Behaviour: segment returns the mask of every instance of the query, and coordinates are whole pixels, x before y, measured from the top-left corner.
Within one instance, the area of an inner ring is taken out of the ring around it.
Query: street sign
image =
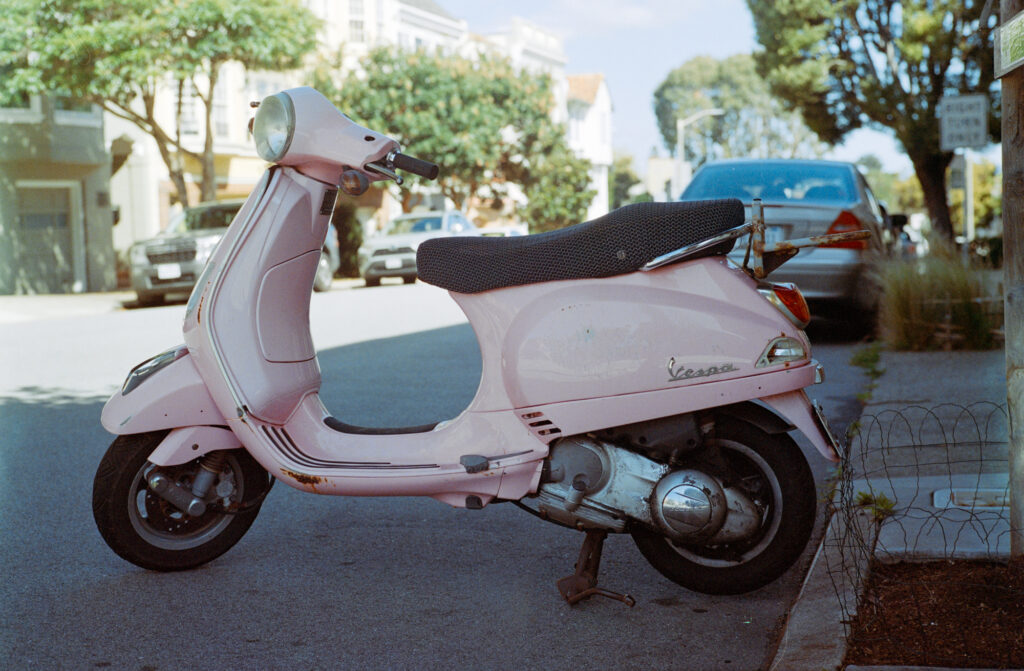
[[[995,32],[995,77],[1001,78],[1011,71],[1024,64],[1024,11],[1005,22]]]
[[[988,143],[988,98],[984,93],[958,96],[945,96],[940,99],[938,111],[940,121],[941,151],[953,151],[959,148],[984,148]]]

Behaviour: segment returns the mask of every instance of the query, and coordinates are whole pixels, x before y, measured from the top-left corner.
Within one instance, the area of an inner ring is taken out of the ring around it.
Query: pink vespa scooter
[[[297,88],[269,97],[259,105],[252,130],[259,154],[271,164],[212,256],[187,305],[183,344],[137,366],[102,411],[102,426],[118,435],[98,467],[93,490],[94,518],[105,541],[118,555],[148,570],[196,568],[231,548],[252,524],[274,479],[315,494],[429,496],[456,507],[477,508],[510,500],[544,519],[587,532],[576,573],[558,583],[570,603],[597,593],[630,600],[595,587],[602,542],[608,532],[629,532],[654,568],[686,588],[709,593],[743,593],[771,582],[796,560],[808,540],[815,514],[815,490],[809,466],[788,432],[798,428],[827,459],[838,461],[836,439],[802,389],[822,379],[803,330],[810,316],[797,288],[764,281],[767,272],[814,239],[766,248],[758,203],[750,224],[739,200],[631,205],[576,227],[522,238],[454,238],[433,240],[420,246],[416,263],[422,280],[447,289],[465,312],[479,340],[483,371],[475,399],[461,415],[437,425],[389,429],[357,428],[331,416],[319,398],[321,375],[309,328],[310,291],[339,185],[347,194],[362,194],[375,179],[401,180],[395,169],[435,178],[438,166],[400,154],[396,141],[355,124],[312,88]],[[750,233],[752,263],[739,268],[725,257],[737,238]]]

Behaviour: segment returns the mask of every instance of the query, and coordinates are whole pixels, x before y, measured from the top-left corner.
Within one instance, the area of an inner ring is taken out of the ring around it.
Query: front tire
[[[156,466],[146,460],[166,435],[166,431],[118,436],[108,449],[97,470],[93,490],[93,514],[99,532],[110,548],[121,557],[145,569],[161,571],[174,571],[191,569],[211,561],[231,548],[246,532],[257,516],[260,507],[234,514],[223,512],[216,501],[210,501],[205,513],[197,518],[187,515],[148,489],[146,474]],[[264,469],[243,449],[229,450],[213,489],[220,483],[234,485],[229,497],[232,502],[252,501],[265,494],[270,485],[270,478]],[[159,468],[178,484],[189,485],[200,467],[198,458],[185,464]]]
[[[665,577],[690,590],[715,595],[740,594],[763,587],[778,578],[799,558],[811,535],[816,512],[816,492],[812,474],[803,453],[787,434],[769,434],[754,426],[733,419],[717,423],[715,436],[694,463],[686,465],[712,474],[730,485],[741,488],[762,510],[760,528],[751,538],[718,546],[682,543],[670,540],[658,531],[637,527],[630,532],[644,557]]]

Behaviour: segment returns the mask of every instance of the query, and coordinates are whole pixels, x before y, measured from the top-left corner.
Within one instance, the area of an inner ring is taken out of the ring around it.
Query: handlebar
[[[365,167],[386,177],[401,185],[405,180],[394,171],[400,169],[433,180],[439,175],[439,166],[430,162],[396,152],[390,152],[383,161],[367,163]]]
[[[426,178],[432,180],[436,179],[439,173],[439,166],[434,163],[396,152],[392,152],[388,157],[394,167]]]

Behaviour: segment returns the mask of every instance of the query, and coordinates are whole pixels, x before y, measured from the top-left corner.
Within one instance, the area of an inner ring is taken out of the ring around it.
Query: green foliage
[[[339,248],[340,264],[336,274],[341,277],[360,277],[360,271],[358,257],[358,250],[363,241],[363,228],[356,216],[357,205],[352,199],[340,198],[336,202],[331,221],[337,233]]]
[[[890,129],[907,152],[921,185],[933,227],[948,238],[952,233],[945,189],[945,171],[953,154],[940,150],[937,108],[941,96],[959,93],[988,93],[990,101],[989,130],[998,142],[1000,101],[999,88],[993,77],[993,29],[998,19],[995,12],[984,26],[980,20],[985,0],[747,0],[762,50],[757,53],[758,71],[768,79],[772,91],[792,109],[799,110],[808,126],[825,142],[834,143],[856,128],[867,126]]]
[[[877,523],[881,523],[887,518],[895,514],[895,503],[883,493],[871,493],[862,491],[858,491],[853,505],[866,509],[870,513],[873,520]]]
[[[873,343],[859,348],[855,351],[850,360],[850,364],[857,367],[863,368],[869,378],[876,379],[884,373],[884,370],[880,368],[881,352],[882,347],[880,343]]]
[[[361,64],[361,71],[337,81],[335,64],[324,60],[313,73],[313,84],[357,122],[390,135],[403,144],[403,151],[438,163],[441,169],[436,185],[458,207],[464,207],[471,197],[490,198],[505,195],[510,184],[517,184],[531,201],[524,214],[532,225],[560,226],[581,221],[593,193],[587,191],[589,163],[573,156],[566,144],[564,130],[550,120],[553,99],[548,76],[517,70],[506,60],[484,56],[473,60],[430,52],[381,48],[371,51]],[[402,192],[403,206],[410,207],[415,194],[408,190]]]
[[[1002,184],[995,165],[988,161],[983,160],[974,164],[971,168],[975,224],[976,228],[984,228],[990,226],[996,218],[1001,215],[1002,202],[1001,189]],[[964,202],[965,190],[961,188],[950,188],[949,193],[949,201],[954,232],[962,233],[964,229]]]
[[[670,72],[654,93],[654,105],[659,127],[665,146],[674,154],[677,146],[677,121],[705,109],[722,108],[723,116],[705,117],[685,127],[685,156],[697,165],[716,158],[745,157],[816,157],[822,155],[824,147],[803,123],[798,114],[785,110],[780,101],[771,94],[764,79],[757,74],[753,57],[744,53],[720,60],[705,56],[692,59]]]
[[[907,350],[933,350],[942,344],[935,337],[949,325],[953,331],[962,335],[961,345],[969,349],[984,349],[992,346],[991,325],[983,307],[973,300],[984,295],[979,275],[964,266],[955,250],[934,239],[931,243],[932,254],[921,260],[890,259],[880,263],[877,271],[883,291],[881,298],[879,319],[883,339],[894,349]]]
[[[630,202],[631,198],[629,194],[630,189],[640,183],[640,179],[632,168],[633,157],[628,155],[615,155],[613,163],[609,172],[609,179],[610,209],[616,209]]]
[[[315,20],[296,0],[265,0],[256,4],[218,0],[10,0],[17,4],[17,17],[5,11],[0,23],[0,66],[10,74],[0,82],[0,91],[7,97],[23,92],[63,95],[98,104],[111,113],[128,120],[152,135],[178,189],[181,201],[187,202],[179,152],[203,165],[202,186],[204,198],[215,194],[212,137],[207,137],[203,154],[189,153],[177,140],[176,129],[162,126],[156,106],[157,93],[169,85],[174,89],[193,86],[204,104],[208,129],[214,105],[214,91],[221,65],[234,60],[252,69],[279,70],[297,67],[304,55],[314,48]]]

